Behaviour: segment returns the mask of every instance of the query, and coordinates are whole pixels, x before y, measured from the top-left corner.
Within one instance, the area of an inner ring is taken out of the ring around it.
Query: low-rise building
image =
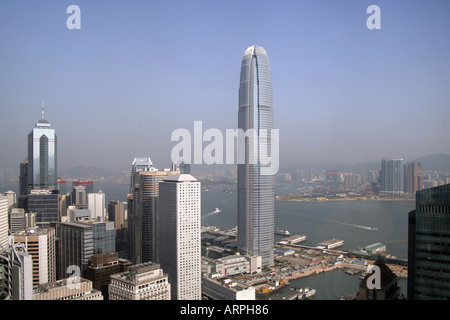
[[[93,289],[91,281],[77,276],[73,276],[68,278],[40,285],[34,289],[33,300],[103,300],[103,297],[100,291]]]
[[[136,265],[130,267],[128,272],[117,274],[111,276],[111,282],[108,289],[109,293],[109,300],[171,300],[171,286],[168,280],[168,275],[164,273],[159,264],[148,262]]]
[[[255,288],[251,286],[226,278],[213,279],[206,277],[202,277],[202,294],[208,298],[214,300],[255,300]]]

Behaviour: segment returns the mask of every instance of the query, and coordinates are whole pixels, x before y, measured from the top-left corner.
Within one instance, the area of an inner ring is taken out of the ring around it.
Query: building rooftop
[[[189,174],[171,174],[164,178],[164,181],[175,182],[194,182],[198,180],[191,175]]]
[[[15,236],[35,236],[48,234],[51,231],[55,229],[53,228],[49,228],[31,227],[33,228],[23,229],[22,229],[13,234]]]

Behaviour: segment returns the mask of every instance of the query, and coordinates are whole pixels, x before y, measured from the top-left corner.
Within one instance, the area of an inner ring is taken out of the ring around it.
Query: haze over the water
[[[27,136],[41,116],[41,100],[45,102],[45,118],[55,127],[58,138],[58,171],[62,172],[76,165],[88,165],[127,171],[133,158],[150,156],[157,168],[169,166],[171,149],[177,143],[170,140],[172,132],[179,127],[193,130],[194,120],[203,121],[203,130],[237,128],[240,64],[244,50],[255,43],[267,49],[272,73],[275,125],[280,131],[280,166],[315,162],[338,163],[380,162],[384,157],[401,157],[410,160],[431,154],[449,154],[450,82],[450,26],[448,1],[333,1],[161,1],[114,1],[110,2],[76,1],[81,10],[81,30],[69,30],[66,25],[68,2],[46,2],[4,0],[0,5],[0,104],[2,123],[0,130],[0,167],[18,171],[19,163],[27,156]],[[365,24],[370,15],[365,11],[373,3],[381,8],[381,29],[369,30]],[[250,16],[258,17],[262,20],[256,24]]]

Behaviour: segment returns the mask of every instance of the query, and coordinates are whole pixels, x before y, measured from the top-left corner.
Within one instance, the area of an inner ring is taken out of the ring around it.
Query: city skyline
[[[69,30],[66,26],[68,4],[41,3],[30,8],[32,3],[6,1],[0,13],[0,34],[5,50],[0,51],[0,106],[7,120],[1,130],[0,146],[5,151],[0,159],[1,167],[17,169],[25,157],[26,139],[20,134],[10,136],[9,132],[26,132],[39,118],[41,100],[45,99],[46,117],[58,133],[58,171],[62,172],[78,164],[125,170],[135,156],[151,155],[157,167],[170,166],[171,132],[179,127],[191,130],[195,120],[202,120],[206,128],[236,128],[235,117],[238,73],[233,66],[240,62],[242,48],[258,43],[270,51],[277,110],[274,127],[280,128],[280,167],[295,163],[332,162],[341,163],[378,162],[387,157],[401,157],[408,161],[429,154],[450,153],[445,138],[450,131],[444,123],[450,114],[445,104],[449,97],[446,87],[450,66],[447,58],[450,47],[444,40],[448,35],[447,2],[417,3],[379,1],[363,3],[348,1],[315,3],[311,1],[277,3],[273,1],[247,2],[237,6],[222,2],[209,3],[199,2],[137,2],[132,6],[121,3],[102,5],[82,1],[77,3],[81,10],[81,30]],[[373,3],[381,8],[381,30],[370,30],[366,27],[367,9]],[[249,28],[245,12],[252,9],[268,19],[258,28]],[[168,121],[155,121],[155,115]]]

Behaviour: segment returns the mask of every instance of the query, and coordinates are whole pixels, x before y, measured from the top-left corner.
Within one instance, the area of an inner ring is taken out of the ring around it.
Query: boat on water
[[[316,291],[315,289],[310,289],[307,287],[299,290],[298,299],[301,300],[307,300],[311,299],[315,297]]]
[[[286,236],[290,236],[291,235],[289,231],[287,230],[277,229],[275,232],[275,234]]]
[[[222,211],[216,207],[214,212],[212,213],[218,213]]]

